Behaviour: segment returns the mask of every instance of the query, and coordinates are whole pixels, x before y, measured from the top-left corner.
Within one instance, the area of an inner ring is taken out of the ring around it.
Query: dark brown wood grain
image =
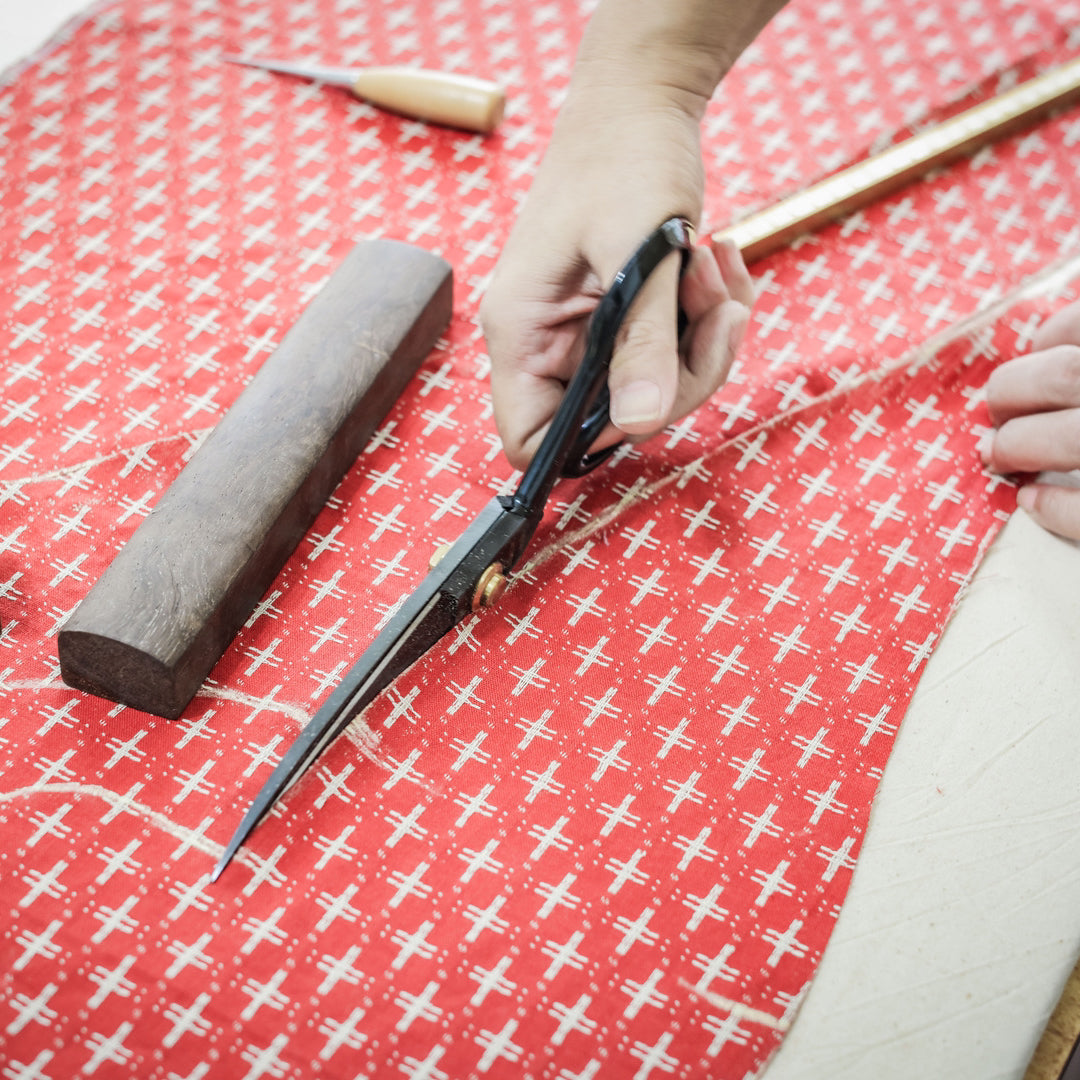
[[[71,686],[168,718],[178,717],[266,590],[450,320],[452,304],[452,270],[441,258],[407,244],[377,239],[360,243],[343,261],[65,624],[57,639],[62,678]]]

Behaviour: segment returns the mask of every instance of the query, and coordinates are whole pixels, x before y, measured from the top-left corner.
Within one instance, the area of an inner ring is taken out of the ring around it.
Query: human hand
[[[993,372],[987,384],[987,400],[994,431],[985,435],[978,450],[985,465],[997,473],[1037,473],[1045,470],[1064,471],[1080,468],[1080,301],[1057,312],[1038,330],[1031,353],[1005,362]],[[1032,482],[1019,487],[1017,502],[1041,525],[1056,534],[1080,540],[1080,490],[1050,483]]]
[[[704,181],[699,139],[701,100],[672,101],[663,90],[645,85],[630,88],[586,87],[567,99],[543,164],[506,245],[480,312],[492,363],[491,383],[496,422],[509,461],[524,469],[536,450],[579,363],[587,320],[630,253],[665,219],[679,215],[696,224],[700,218]],[[609,376],[612,423],[592,447],[599,450],[626,436],[644,438],[698,407],[724,381],[747,324],[754,297],[754,286],[737,248],[729,242],[696,246],[680,282],[678,258],[667,258],[646,283],[618,334]],[[677,341],[677,306],[681,306],[689,323]]]

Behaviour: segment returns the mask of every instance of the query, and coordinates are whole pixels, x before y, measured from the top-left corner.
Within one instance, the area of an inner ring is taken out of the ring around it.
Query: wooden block
[[[452,311],[452,270],[441,258],[406,244],[379,239],[360,243],[340,265],[62,628],[57,642],[63,680],[73,687],[170,719],[179,716],[230,642],[446,326]]]

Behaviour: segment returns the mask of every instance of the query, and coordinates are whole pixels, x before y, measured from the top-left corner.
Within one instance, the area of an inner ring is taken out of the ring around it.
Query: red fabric
[[[438,4],[164,0],[101,10],[0,91],[0,619],[0,813],[6,906],[0,1044],[6,1077],[561,1077],[752,1076],[778,1043],[817,964],[850,880],[872,797],[917,678],[962,587],[1014,500],[1010,489],[981,471],[973,447],[986,418],[978,393],[993,362],[1024,347],[1040,314],[1021,302],[983,329],[918,354],[921,345],[1076,247],[1075,112],[1047,123],[757,266],[761,297],[739,375],[707,408],[593,476],[560,485],[526,570],[495,611],[468,622],[405,675],[326,754],[214,887],[207,873],[277,756],[424,568],[430,552],[512,479],[493,434],[476,306],[564,91],[581,18],[574,3],[447,0]],[[54,637],[59,626],[353,241],[371,234],[409,240],[445,254],[457,271],[456,315],[450,330],[180,722],[162,721],[73,692],[58,680]],[[733,72],[705,124],[713,223],[863,154],[875,136],[934,115],[971,85],[1033,57],[1035,68],[1067,54],[1053,5],[863,4],[787,10]],[[230,67],[218,58],[239,49],[335,61],[416,63],[501,75],[514,99],[501,133],[487,140],[401,121],[328,89]]]

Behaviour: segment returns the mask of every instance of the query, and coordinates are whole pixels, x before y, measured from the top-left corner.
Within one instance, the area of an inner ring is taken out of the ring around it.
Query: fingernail
[[[978,455],[984,465],[989,465],[992,459],[993,433],[988,431],[981,436],[976,447]]]
[[[638,380],[618,389],[613,395],[611,405],[611,418],[616,427],[658,422],[661,418],[661,391],[657,384],[648,380]]]
[[[1016,500],[1018,506],[1027,512],[1032,513],[1035,508],[1037,493],[1033,485],[1027,485],[1020,488],[1017,492]]]

